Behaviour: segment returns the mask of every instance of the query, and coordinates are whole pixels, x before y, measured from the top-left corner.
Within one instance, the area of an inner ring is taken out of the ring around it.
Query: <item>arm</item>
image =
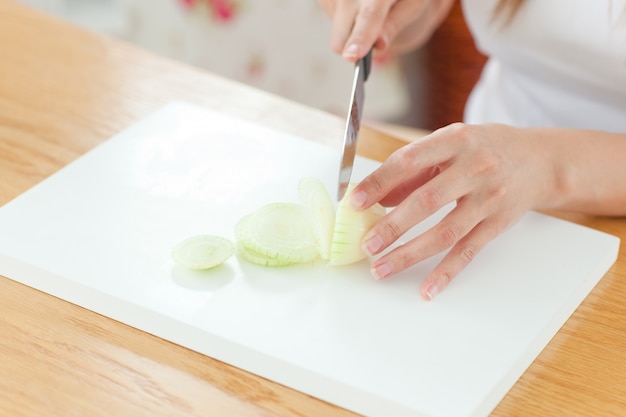
[[[560,200],[551,208],[573,211],[595,215],[626,216],[626,134],[620,134],[580,130],[552,129],[537,129],[537,135],[547,141],[548,146],[552,146],[555,157],[561,156],[557,161],[559,165],[559,188]]]
[[[377,202],[395,207],[365,235],[363,248],[370,256],[380,253],[412,227],[449,203],[456,202],[456,206],[435,227],[378,259],[370,268],[377,279],[385,279],[429,257],[448,249],[448,253],[422,284],[421,295],[429,300],[442,290],[475,256],[486,244],[515,223],[528,210],[553,209],[572,210],[601,215],[626,215],[626,135],[592,131],[549,128],[518,128],[502,125],[475,125],[454,124],[439,130],[398,150],[353,190],[350,203],[355,210],[365,208]]]
[[[320,0],[322,7],[331,18],[333,23],[331,42],[332,49],[350,61],[355,61],[362,57],[373,47],[375,53],[381,53],[391,49],[394,53],[404,53],[425,43],[449,13],[454,0]]]

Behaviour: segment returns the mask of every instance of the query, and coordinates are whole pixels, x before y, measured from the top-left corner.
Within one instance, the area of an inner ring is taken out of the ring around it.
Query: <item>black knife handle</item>
[[[370,50],[362,59],[363,63],[364,77],[364,81],[367,81],[369,75],[371,70],[372,62],[372,51],[370,48]]]

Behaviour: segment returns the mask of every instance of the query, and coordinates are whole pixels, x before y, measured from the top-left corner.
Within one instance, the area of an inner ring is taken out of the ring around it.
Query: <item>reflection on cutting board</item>
[[[179,269],[170,258],[171,248],[183,238],[204,232],[232,238],[235,221],[267,202],[298,201],[297,182],[304,176],[316,176],[334,193],[339,160],[337,151],[319,144],[216,113],[185,103],[172,103],[109,140],[0,209],[0,274],[182,345],[351,410],[371,416],[487,416],[616,259],[619,240],[613,236],[536,213],[528,213],[520,223],[499,237],[433,302],[424,302],[419,295],[419,284],[440,258],[426,260],[389,281],[377,282],[369,274],[368,261],[344,267],[333,267],[321,262],[278,268],[263,268],[232,257],[215,271],[196,272]],[[379,165],[373,161],[357,157],[354,174],[357,181]],[[444,210],[409,232],[416,234],[433,224]]]

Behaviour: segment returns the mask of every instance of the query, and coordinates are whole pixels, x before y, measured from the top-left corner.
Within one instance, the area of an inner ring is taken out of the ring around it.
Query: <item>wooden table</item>
[[[155,56],[124,43],[90,33],[7,0],[0,1],[0,206],[6,203],[106,139],[172,99],[183,99],[320,142],[338,137],[344,128],[342,119],[208,74],[200,70]],[[346,416],[354,414],[207,357],[0,276],[0,416],[215,416]],[[496,408],[493,416],[626,416],[626,248],[614,266]],[[404,142],[368,128],[362,134],[363,155],[381,160]],[[626,219],[598,218],[552,213],[626,239]]]

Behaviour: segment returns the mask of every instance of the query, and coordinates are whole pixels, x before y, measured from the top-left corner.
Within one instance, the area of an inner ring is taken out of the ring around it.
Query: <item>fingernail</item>
[[[350,196],[349,202],[348,202],[350,207],[354,210],[358,210],[362,208],[366,202],[367,200],[367,196],[364,192],[360,191],[353,193]]]
[[[369,256],[371,256],[377,253],[382,249],[383,245],[383,241],[381,237],[375,234],[374,236],[364,241],[363,247],[363,251]]]
[[[375,266],[372,266],[371,271],[375,279],[379,280],[387,278],[391,273],[392,271],[391,265],[387,263],[383,263]]]
[[[342,54],[343,58],[357,58],[359,53],[359,46],[355,44],[351,44],[345,48]]]
[[[440,291],[439,286],[436,284],[430,284],[425,291],[425,294],[428,300],[432,300]]]

